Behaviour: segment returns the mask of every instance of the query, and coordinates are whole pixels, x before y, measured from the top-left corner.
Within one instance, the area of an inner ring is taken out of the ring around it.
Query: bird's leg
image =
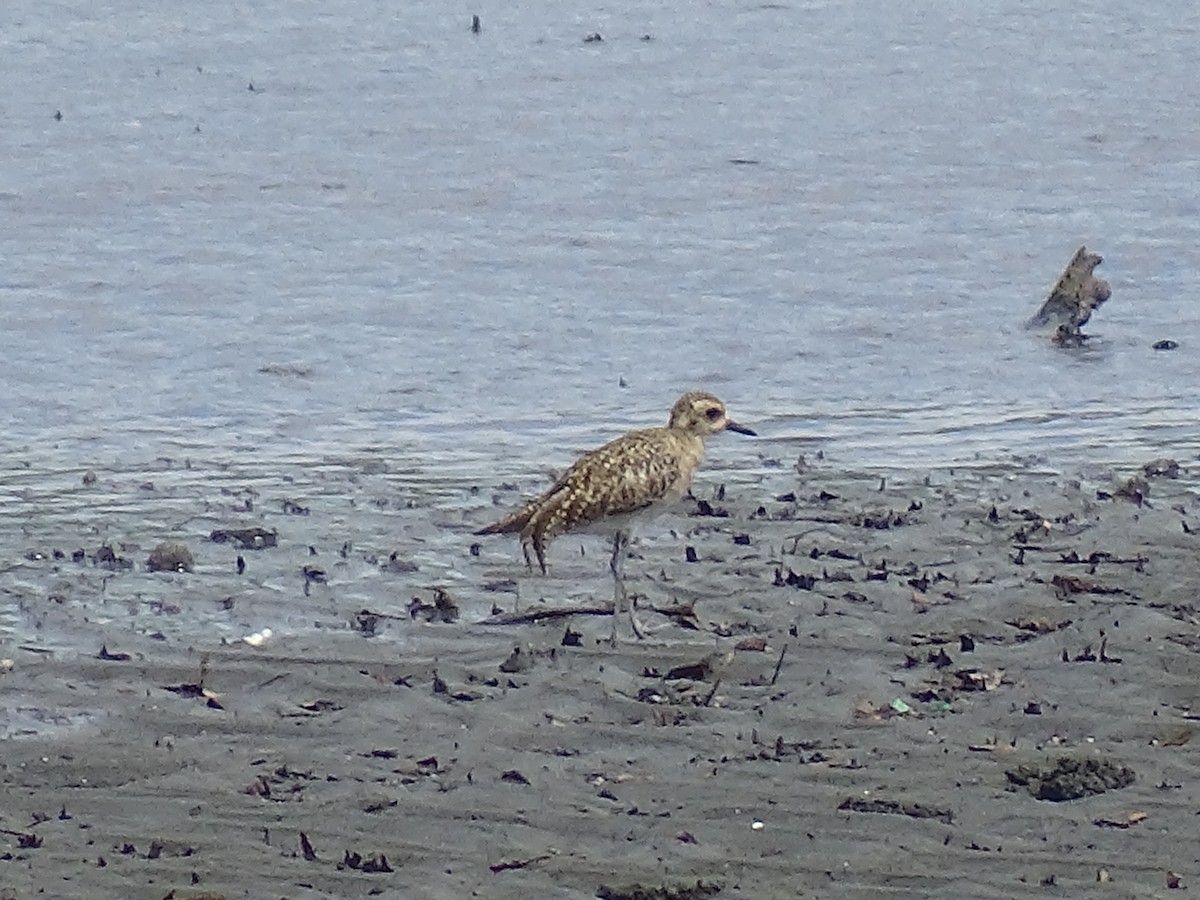
[[[624,562],[628,552],[630,541],[630,533],[622,528],[614,534],[613,551],[610,566],[614,581],[614,602],[612,644],[617,642],[617,624],[623,605],[627,608],[633,633],[638,639],[645,639],[645,632],[638,620],[631,601],[626,590],[624,579]]]
[[[531,554],[531,548],[537,560],[541,574],[547,574],[547,568],[545,558],[545,540],[536,533],[522,539],[522,548],[527,569],[531,574],[533,570],[533,558]]]

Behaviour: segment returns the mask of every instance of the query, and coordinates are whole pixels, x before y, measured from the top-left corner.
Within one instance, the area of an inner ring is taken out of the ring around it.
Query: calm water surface
[[[0,443],[11,497],[24,472],[136,466],[163,456],[301,464],[345,454],[377,455],[412,482],[493,483],[566,463],[575,451],[631,426],[657,423],[682,389],[716,391],[764,441],[721,440],[713,455],[733,470],[820,448],[850,466],[903,467],[1030,456],[1132,461],[1200,452],[1196,273],[1200,268],[1200,95],[1196,79],[1200,8],[1189,2],[833,2],[567,5],[265,1],[258,4],[9,0],[0,16],[0,77],[6,86],[0,135]],[[1077,246],[1101,251],[1114,296],[1093,321],[1094,344],[1082,352],[1055,351],[1021,329]],[[1168,336],[1182,345],[1171,354],[1149,348]]]

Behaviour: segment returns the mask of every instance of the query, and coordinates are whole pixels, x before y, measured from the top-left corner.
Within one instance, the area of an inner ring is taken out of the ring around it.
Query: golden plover
[[[613,535],[613,550],[610,567],[614,580],[614,639],[621,605],[627,600],[624,585],[623,566],[634,522],[676,503],[688,494],[694,473],[702,460],[705,439],[725,429],[752,436],[756,433],[730,419],[722,402],[710,393],[696,391],[684,394],[672,407],[667,426],[634,430],[596,449],[584,453],[549,490],[517,512],[474,533],[478,534],[519,533],[527,566],[532,569],[531,548],[543,574],[546,570],[545,550],[556,535],[567,532],[587,532]],[[643,636],[631,605],[627,605],[635,635]]]

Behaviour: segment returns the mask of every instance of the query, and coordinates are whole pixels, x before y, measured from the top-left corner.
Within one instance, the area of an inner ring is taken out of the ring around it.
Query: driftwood
[[[1037,314],[1028,321],[1027,327],[1038,328],[1050,325],[1057,326],[1053,342],[1066,346],[1077,346],[1087,338],[1079,330],[1090,318],[1093,311],[1111,297],[1111,289],[1108,283],[1094,276],[1093,271],[1103,260],[1100,255],[1088,252],[1086,247],[1082,245],[1074,255]]]
[[[614,604],[606,604],[599,606],[548,607],[534,608],[519,612],[499,613],[481,621],[482,625],[507,625],[528,624],[540,621],[577,615],[614,615]]]

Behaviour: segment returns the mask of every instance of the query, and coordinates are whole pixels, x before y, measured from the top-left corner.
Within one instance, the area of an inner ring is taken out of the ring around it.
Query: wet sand
[[[1200,886],[1198,765],[1200,508],[1195,471],[1150,479],[1147,503],[1114,492],[1136,469],[1056,469],[1045,462],[882,476],[813,460],[741,476],[719,496],[720,468],[705,469],[695,489],[714,515],[698,515],[696,505],[647,525],[625,567],[651,640],[608,645],[609,615],[580,615],[501,625],[494,614],[602,606],[612,599],[603,542],[566,536],[551,547],[549,577],[527,575],[515,540],[468,533],[540,485],[441,485],[437,497],[407,498],[383,466],[312,468],[307,478],[265,476],[252,488],[204,466],[119,478],[98,470],[96,485],[30,472],[5,536],[0,584],[12,637],[0,640],[0,897],[594,897],[956,897],[1069,896],[1101,881],[1106,898],[1161,897],[1171,886]],[[1006,775],[1021,766],[1051,766],[1063,756],[1133,770],[1133,784],[1063,803],[1036,798]],[[151,549],[181,540],[196,558],[192,572],[147,572]],[[277,531],[278,546],[249,550],[207,539],[215,528]],[[438,588],[459,612],[454,622],[409,607],[433,603]],[[271,628],[259,647],[240,638]]]

